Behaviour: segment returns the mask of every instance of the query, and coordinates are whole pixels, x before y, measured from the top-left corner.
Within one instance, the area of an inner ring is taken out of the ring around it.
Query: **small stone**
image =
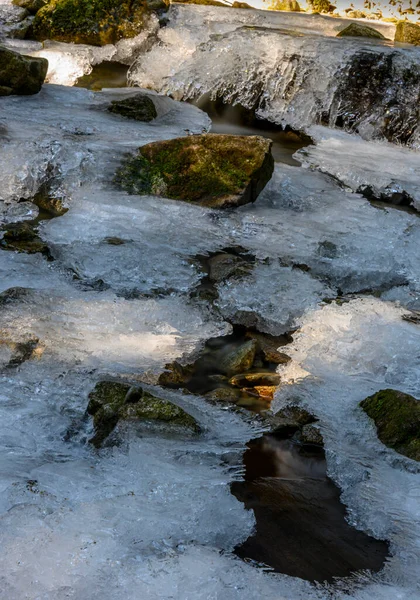
[[[245,2],[234,1],[232,5],[232,8],[243,9],[252,9],[254,8]]]
[[[311,424],[307,424],[302,427],[299,438],[302,443],[315,445],[319,446],[323,446],[324,443],[322,435],[319,429],[316,425]]]
[[[231,375],[247,371],[252,367],[255,357],[257,345],[255,340],[251,340],[241,345],[224,356],[222,356],[218,365],[219,370],[227,375]]]
[[[137,94],[135,96],[121,100],[112,101],[111,106],[107,109],[111,112],[134,120],[145,122],[149,122],[157,117],[157,112],[154,104],[151,98],[144,94]]]
[[[235,404],[237,403],[241,396],[240,390],[233,388],[224,387],[222,388],[218,388],[211,391],[205,394],[205,397],[211,400],[222,403]]]
[[[245,337],[256,340],[259,349],[263,354],[266,361],[276,364],[287,364],[291,359],[288,355],[278,350],[278,348],[285,345],[290,341],[284,336],[274,336],[257,332],[249,331]]]
[[[337,34],[337,37],[362,37],[382,39],[386,39],[380,32],[373,28],[359,23],[352,23]]]
[[[214,283],[220,283],[232,277],[240,278],[248,274],[253,269],[252,265],[235,255],[227,253],[220,253],[213,256],[208,260],[209,272],[209,279]]]
[[[394,40],[397,42],[407,43],[415,45],[420,45],[420,25],[412,23],[408,21],[401,21],[397,23],[395,36]]]
[[[280,377],[277,373],[269,372],[262,372],[251,372],[241,373],[234,376],[230,378],[229,383],[234,386],[239,387],[271,386],[275,386],[279,385],[280,381]]]
[[[179,387],[186,386],[189,382],[194,372],[193,365],[184,366],[176,361],[175,362],[165,365],[166,372],[165,370],[159,377],[158,381],[159,385],[169,387]]]

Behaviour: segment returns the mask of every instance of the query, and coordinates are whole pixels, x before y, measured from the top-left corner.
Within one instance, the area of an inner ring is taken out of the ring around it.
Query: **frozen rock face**
[[[199,25],[192,15],[190,7],[172,7],[169,13],[169,25],[159,32],[160,43],[138,59],[129,70],[129,79],[131,83],[169,93],[178,99],[193,99],[209,92],[212,97],[221,97],[226,103],[239,103],[248,108],[256,109],[257,115],[270,121],[302,130],[317,122],[357,132],[365,139],[382,139],[417,146],[419,138],[416,108],[420,92],[419,50],[415,48],[395,48],[385,42],[352,38],[339,39],[317,34],[312,30],[303,34],[293,27],[285,30],[275,19],[268,25],[264,22],[246,22],[246,16],[238,20],[235,26],[219,17],[219,22],[214,22],[211,15],[215,8],[205,8],[203,23]]]
[[[393,145],[385,142],[369,143],[357,136],[321,127],[312,127],[308,132],[316,144],[296,152],[295,158],[308,168],[315,168],[336,178],[351,189],[362,193],[367,197],[398,205],[408,205],[420,210],[420,156],[419,152]]]

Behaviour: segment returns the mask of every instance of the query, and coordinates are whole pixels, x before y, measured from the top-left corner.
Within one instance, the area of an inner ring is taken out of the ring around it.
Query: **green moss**
[[[380,32],[373,28],[359,23],[352,23],[337,34],[337,37],[362,37],[382,39],[386,39]]]
[[[159,398],[137,386],[132,386],[123,383],[110,381],[104,381],[97,384],[94,389],[89,395],[88,414],[93,415],[95,434],[90,441],[95,447],[100,447],[105,440],[115,428],[119,421],[135,420],[158,421],[187,428],[197,433],[201,430],[195,419],[181,408],[166,400]]]
[[[145,122],[149,122],[157,117],[157,112],[154,104],[151,98],[143,94],[137,94],[136,96],[120,100],[113,101],[108,110],[113,113],[118,114],[131,119]]]
[[[39,40],[52,39],[67,42],[83,43],[95,45],[113,44],[122,38],[135,37],[143,28],[149,11],[146,0],[51,0],[48,4],[37,12],[33,25],[33,36]]]
[[[420,27],[418,24],[412,23],[408,21],[401,21],[397,23],[395,37],[395,41],[398,42],[409,43],[415,45],[420,45]]]
[[[36,58],[22,55],[0,46],[0,95],[19,94],[25,95],[34,94],[39,92],[47,74],[48,66],[48,61],[43,58]]]
[[[387,389],[378,392],[362,401],[360,405],[367,414],[372,418],[376,425],[379,439],[387,446],[394,449],[398,452],[415,460],[420,461],[420,402],[412,396],[392,389]]]
[[[127,159],[117,173],[115,180],[122,188],[131,193],[142,194],[152,194],[202,204],[206,206],[225,206],[241,204],[255,200],[270,178],[274,167],[274,161],[270,152],[271,141],[255,136],[238,136],[207,134],[152,143],[140,148],[137,156]]]

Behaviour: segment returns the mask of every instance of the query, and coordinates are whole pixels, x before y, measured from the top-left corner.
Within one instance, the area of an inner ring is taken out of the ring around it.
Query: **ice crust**
[[[406,192],[412,199],[412,205],[420,211],[420,153],[403,147],[384,142],[369,143],[357,136],[324,127],[317,126],[309,129],[308,133],[316,144],[296,152],[295,158],[301,162],[304,167],[315,168],[325,173],[332,175],[354,191],[367,187],[371,188],[373,196],[377,198],[388,197],[394,193]]]
[[[159,41],[150,51],[141,54],[130,68],[128,78],[131,83],[169,94],[178,99],[195,99],[208,92],[213,98],[220,97],[227,103],[237,103],[256,110],[257,115],[273,122],[302,130],[316,123],[325,122],[331,126],[338,124],[344,119],[344,127],[355,129],[366,139],[378,139],[407,136],[409,145],[418,146],[417,118],[414,110],[419,94],[420,78],[418,73],[419,49],[414,47],[398,47],[388,42],[367,40],[363,38],[342,38],[330,37],[343,28],[343,23],[317,28],[317,22],[307,15],[297,15],[290,18],[270,12],[245,11],[252,15],[228,16],[229,10],[207,7],[172,6],[169,12],[169,24],[158,33]],[[362,95],[358,91],[361,73],[365,79],[363,85],[376,81],[376,87]],[[371,97],[386,80],[386,89]],[[307,24],[303,34],[299,27],[298,22]],[[336,19],[325,19],[328,24]]]
[[[121,595],[128,600],[255,600],[266,597],[281,600],[416,600],[418,593],[419,475],[416,464],[382,447],[356,403],[381,387],[394,386],[419,397],[419,329],[401,319],[405,304],[419,296],[419,217],[393,209],[379,210],[358,194],[344,189],[328,173],[277,164],[273,178],[255,203],[225,213],[153,196],[128,196],[111,181],[124,154],[147,142],[207,130],[209,118],[196,108],[153,95],[159,117],[150,124],[136,123],[105,112],[109,101],[140,90],[119,90],[96,93],[46,84],[38,97],[2,99],[2,158],[5,166],[0,185],[2,215],[11,221],[31,217],[30,198],[43,184],[60,193],[70,209],[64,216],[41,223],[40,233],[55,260],[0,250],[0,293],[17,286],[16,298],[2,299],[0,310],[0,420],[2,431],[0,439],[0,600],[62,600],[69,598],[112,600]],[[293,396],[308,405],[321,419],[331,476],[340,484],[351,519],[358,527],[391,540],[393,556],[380,575],[361,575],[355,582],[329,588],[266,572],[233,556],[230,551],[253,531],[253,518],[229,492],[230,481],[241,476],[241,455],[247,441],[261,434],[261,424],[254,419],[208,403],[200,396],[159,389],[159,394],[187,409],[198,421],[204,432],[196,437],[132,426],[120,429],[120,446],[94,451],[85,442],[92,424],[84,419],[88,395],[97,381],[110,375],[152,380],[170,360],[193,357],[207,339],[232,331],[225,319],[233,319],[238,310],[255,318],[260,328],[273,334],[301,326],[291,347],[292,363],[281,375],[289,385],[278,390],[276,409]],[[251,274],[219,285],[218,309],[190,297],[203,275],[196,256],[238,246],[256,257]],[[10,366],[12,345],[37,338],[44,352],[16,367]],[[335,295],[363,291],[366,296],[336,305]],[[370,289],[381,299],[366,295]]]

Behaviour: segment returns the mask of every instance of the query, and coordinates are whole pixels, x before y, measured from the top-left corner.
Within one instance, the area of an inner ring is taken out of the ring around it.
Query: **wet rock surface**
[[[157,117],[157,112],[154,104],[151,98],[143,94],[139,94],[126,99],[113,101],[108,109],[111,113],[118,114],[124,117],[144,122],[149,122]]]
[[[128,159],[118,171],[115,182],[128,192],[140,194],[151,194],[200,204],[208,207],[226,208],[254,202],[272,176],[274,165],[274,161],[270,151],[271,142],[261,137],[234,136],[213,134],[196,135],[169,141],[157,142],[141,147],[137,156]]]

